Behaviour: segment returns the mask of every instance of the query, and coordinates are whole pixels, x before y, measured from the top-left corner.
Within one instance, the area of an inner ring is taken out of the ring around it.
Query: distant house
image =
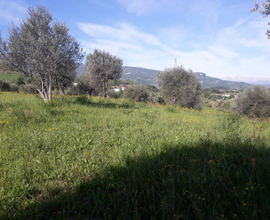
[[[113,88],[115,92],[120,92],[124,91],[127,87],[127,86],[123,84],[119,86],[112,86],[112,88]]]

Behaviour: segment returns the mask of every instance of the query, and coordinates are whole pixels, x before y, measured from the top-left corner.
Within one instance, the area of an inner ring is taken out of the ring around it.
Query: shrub
[[[0,90],[3,91],[10,91],[10,84],[8,82],[2,81],[0,83]]]
[[[17,84],[12,83],[11,85],[10,83],[10,91],[15,92],[19,92],[19,88]]]
[[[20,85],[19,88],[19,92],[31,94],[37,94],[38,92],[35,86],[34,86],[30,84],[25,84],[27,85]]]
[[[19,76],[17,80],[17,84],[18,86],[23,85],[25,85],[25,78],[23,76]]]
[[[157,102],[160,104],[165,104],[165,101],[163,97],[159,96],[157,98]]]
[[[249,87],[243,91],[244,92],[238,95],[238,96],[235,100],[233,107],[232,105],[232,110],[239,114],[247,116],[254,117],[254,116],[260,118],[270,117],[270,90],[265,88],[265,87],[258,85],[256,86]]]
[[[122,94],[121,92],[116,92],[113,90],[109,90],[109,92],[108,93],[110,98],[117,98],[115,99],[121,98]]]
[[[202,88],[201,84],[197,78],[191,70],[187,71],[182,66],[180,67],[170,68],[166,68],[163,72],[159,72],[157,76],[157,80],[158,88],[161,94],[164,98],[166,103],[172,105],[177,105],[183,107],[192,108],[200,110],[203,108],[202,97]]]
[[[82,95],[78,97],[77,96],[76,102],[80,104],[85,104],[89,101],[88,100],[87,96],[83,95]]]
[[[226,111],[230,111],[230,101],[226,100],[221,100],[223,101],[218,101],[217,104],[216,110],[217,108],[217,110]]]
[[[231,94],[229,97],[229,99],[234,99],[235,97],[235,95]]]
[[[78,86],[74,87],[75,86],[71,87],[70,87],[66,89],[65,93],[68,95],[80,95],[80,93],[81,95],[80,90]]]
[[[124,98],[130,98],[136,101],[137,102],[145,102],[149,101],[150,95],[148,89],[143,85],[134,85],[130,86],[126,89],[125,89],[123,94]]]

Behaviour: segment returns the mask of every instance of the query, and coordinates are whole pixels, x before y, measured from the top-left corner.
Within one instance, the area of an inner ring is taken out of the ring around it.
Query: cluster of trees
[[[12,71],[17,70],[23,73],[26,78],[34,85],[45,103],[52,99],[52,89],[58,89],[60,94],[64,94],[65,89],[73,84],[76,74],[76,69],[81,63],[85,56],[79,42],[69,34],[69,29],[66,24],[58,21],[54,21],[49,11],[41,5],[37,5],[36,9],[30,6],[28,9],[28,16],[26,20],[22,20],[18,27],[12,21],[9,28],[9,35],[6,40],[3,40],[0,33],[0,68]],[[201,84],[191,70],[186,70],[182,67],[167,68],[163,71],[158,73],[157,78],[157,87],[166,104],[176,105],[189,108],[202,109],[203,105],[202,98],[202,88]],[[79,90],[86,92],[90,95],[103,93],[103,98],[108,98],[110,93],[108,87],[109,80],[116,80],[121,79],[123,60],[107,52],[95,49],[93,53],[89,53],[86,57],[86,68],[83,74],[79,78]],[[245,115],[254,115],[258,117],[270,117],[270,91],[262,87],[258,86],[246,89],[235,101],[234,110],[238,113]],[[138,102],[150,100],[150,90],[154,91],[155,88],[138,85],[133,85],[126,89],[123,96],[126,98],[131,98]],[[261,8],[255,1],[255,7],[252,11],[258,10],[263,15],[268,16],[270,12],[270,0],[265,0]],[[2,82],[1,85],[3,88],[8,86]],[[270,36],[270,32],[267,31],[268,38]],[[23,84],[23,79],[18,80]]]
[[[73,83],[76,75],[76,69],[84,58],[85,54],[80,46],[79,42],[69,34],[69,29],[66,24],[58,21],[54,21],[49,11],[41,5],[37,5],[36,9],[30,6],[28,9],[28,17],[17,26],[12,21],[9,30],[9,35],[7,39],[3,40],[0,32],[0,56],[1,64],[18,70],[24,74],[37,88],[37,90],[45,102],[52,99],[52,90],[56,88],[62,95],[65,89]],[[104,51],[96,50],[86,56],[86,69],[79,79],[80,88],[85,91],[90,95],[100,92],[102,87],[104,99],[109,97],[108,85],[108,81],[120,79],[122,71],[123,60]],[[167,103],[189,107],[197,108],[201,108],[200,103],[201,87],[192,72],[185,71],[181,66],[180,68],[168,69],[158,75],[158,85]],[[129,97],[139,101],[145,101],[149,100],[149,91],[143,86],[135,85],[128,88],[123,97]]]
[[[0,91],[6,92],[4,91],[11,92],[18,92],[25,93],[30,94],[28,93],[35,94],[37,93],[37,89],[36,89],[35,85],[31,84],[32,83],[27,83],[27,82],[24,78],[20,76],[15,84],[14,80],[6,81],[8,80],[0,80]]]

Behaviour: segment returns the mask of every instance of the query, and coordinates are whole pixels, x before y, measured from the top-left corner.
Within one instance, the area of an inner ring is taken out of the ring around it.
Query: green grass
[[[207,109],[201,112],[185,109],[120,100],[79,97],[57,97],[48,105],[44,104],[39,96],[10,93],[0,93],[0,219],[155,219],[270,219],[270,193],[268,185],[270,180],[269,122],[252,120],[230,114]]]
[[[13,74],[1,73],[0,71],[0,80],[9,80],[7,81],[11,80],[15,80],[13,81],[16,82],[20,75],[18,74]]]

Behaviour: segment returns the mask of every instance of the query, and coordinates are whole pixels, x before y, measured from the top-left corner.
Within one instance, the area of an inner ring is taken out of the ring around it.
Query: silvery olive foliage
[[[260,11],[258,12],[264,16],[262,17],[268,17],[270,14],[270,0],[263,0],[261,5],[260,5],[254,0],[255,6],[254,8],[250,10],[251,12]],[[268,37],[269,40],[270,38],[270,30],[267,30],[266,34]],[[268,22],[268,25],[270,25],[270,22]]]
[[[86,67],[85,74],[89,74],[87,75],[94,81],[101,81],[103,84],[103,95],[104,99],[109,97],[108,92],[108,80],[116,80],[121,78],[122,74],[122,70],[123,60],[115,56],[114,56],[107,52],[95,49],[93,53],[89,53],[86,58]]]
[[[52,98],[52,86],[57,87],[62,89],[70,84],[75,79],[75,71],[77,67],[84,58],[84,54],[78,41],[69,34],[69,29],[65,23],[60,23],[60,21],[54,21],[48,9],[45,8],[41,5],[37,5],[36,8],[30,6],[27,11],[28,15],[27,19],[22,19],[17,27],[12,21],[9,28],[9,35],[5,41],[0,37],[0,52],[7,64],[14,67],[24,73],[28,77],[38,79],[39,84],[37,89],[45,103]]]
[[[149,91],[146,86],[142,85],[133,85],[129,86],[124,90],[123,95],[124,98],[129,98],[133,99],[137,102],[145,102],[150,101],[150,95]]]
[[[92,72],[86,71],[79,76],[79,86],[78,84],[81,93],[83,94],[87,93],[90,95],[88,96],[97,95],[101,93],[102,93],[102,83]]]
[[[202,109],[202,88],[201,84],[191,70],[187,71],[181,65],[180,67],[166,68],[163,72],[159,72],[157,76],[157,84],[162,96],[164,97],[166,104],[177,105],[183,107],[198,109],[198,110]]]
[[[232,110],[242,115],[247,116],[262,118],[270,117],[270,89],[265,88],[264,86],[256,85],[257,86],[253,86],[249,87],[242,92],[244,93],[239,94],[235,100],[231,105]]]

